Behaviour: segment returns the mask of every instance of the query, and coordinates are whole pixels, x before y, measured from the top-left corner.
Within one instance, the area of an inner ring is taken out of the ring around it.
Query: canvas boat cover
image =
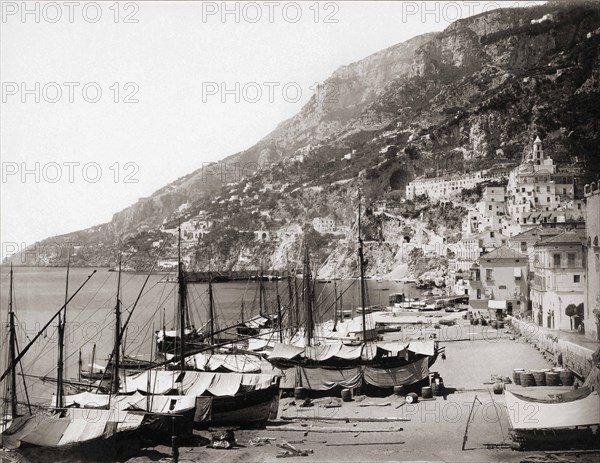
[[[182,413],[194,409],[196,405],[196,395],[168,395],[154,395],[144,396],[138,393],[134,394],[137,399],[135,402],[132,400],[127,401],[127,409],[132,410],[137,410],[154,413],[167,414],[173,414]]]
[[[416,340],[411,340],[409,344],[407,349],[415,354],[419,354],[428,356],[433,357],[435,353],[435,344],[433,340],[420,341]]]
[[[142,425],[143,415],[130,413],[122,410],[113,409],[111,410],[68,408],[66,412],[66,416],[61,418],[56,415],[33,415],[21,417],[14,420],[9,428],[3,434],[3,444],[8,448],[18,448],[21,442],[42,447],[60,448],[85,443],[109,434],[116,428],[116,432],[138,429]]]
[[[107,394],[98,394],[90,392],[84,392],[77,394],[64,396],[64,406],[69,407],[98,408],[104,408],[108,407],[110,400],[110,396]],[[50,405],[52,407],[56,407],[57,401],[56,394],[53,394]]]
[[[293,358],[305,352],[303,347],[294,346],[289,344],[280,343],[276,343],[273,348],[273,351],[269,354],[269,358],[285,359],[288,360]]]
[[[429,373],[428,358],[425,357],[407,365],[394,368],[385,368],[365,366],[346,368],[306,367],[296,366],[282,370],[283,377],[280,387],[289,389],[298,386],[317,391],[329,390],[337,386],[345,388],[355,388],[360,386],[363,380],[369,384],[377,387],[388,388],[398,385],[406,385],[413,384],[428,377]]]
[[[156,335],[159,341],[163,340],[165,337],[168,338],[177,338],[181,335],[179,330],[160,330],[156,332]],[[188,328],[184,330],[185,334],[188,335],[195,332],[196,330]]]
[[[251,319],[244,322],[244,325],[249,328],[258,329],[263,327],[271,320],[260,315],[255,317]]]
[[[342,369],[330,368],[332,369],[320,368],[301,368],[299,367],[296,372],[299,382],[296,383],[307,389],[314,390],[323,391],[331,389],[337,386],[344,388],[354,389],[360,386],[362,378],[362,373],[360,367]]]
[[[429,376],[428,358],[425,357],[418,360],[405,366],[393,368],[386,368],[372,367],[368,366],[364,368],[364,379],[367,383],[377,387],[386,388],[390,388],[399,385],[407,385],[415,383]]]
[[[214,371],[220,368],[224,368],[231,372],[242,373],[251,373],[260,372],[261,368],[261,358],[255,355],[241,354],[221,354],[199,353],[185,359],[187,364],[203,371]]]
[[[181,384],[175,382],[181,374],[179,371],[159,370],[148,370],[148,372],[143,372],[135,375],[129,376],[122,386],[122,392],[131,393],[138,391],[154,394],[164,394],[181,386],[182,391],[184,395],[199,396],[209,393],[215,396],[231,396],[237,393],[242,386],[256,390],[267,388],[276,383],[277,375],[271,374],[236,373],[225,373],[185,371]],[[150,376],[150,388],[148,388],[148,376]]]
[[[268,358],[279,359],[291,359],[298,356],[315,361],[324,361],[334,357],[345,360],[353,360],[361,358],[364,360],[370,360],[375,358],[378,349],[382,350],[389,353],[394,356],[404,353],[408,345],[404,342],[366,343],[362,343],[358,345],[346,345],[339,341],[325,342],[316,346],[305,347],[305,348],[294,346],[288,344],[276,343],[272,352],[268,353]],[[434,341],[412,341],[408,348],[415,353],[434,356]]]
[[[506,390],[505,397],[511,427],[515,430],[529,430],[571,428],[571,427],[600,425],[600,399],[596,391],[590,393],[586,396],[577,400],[565,401],[559,401],[551,403],[546,403],[538,401],[532,401],[528,398]]]

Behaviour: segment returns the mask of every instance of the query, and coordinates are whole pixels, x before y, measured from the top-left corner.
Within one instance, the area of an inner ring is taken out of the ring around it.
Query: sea
[[[70,268],[67,286],[67,269],[54,267],[13,267],[13,306],[16,321],[18,349],[23,350],[64,304],[66,299],[79,291],[68,304],[65,343],[65,378],[78,379],[80,355],[83,369],[89,369],[95,345],[95,364],[105,365],[114,345],[115,308],[117,295],[118,273],[105,268]],[[171,281],[177,275],[164,273],[148,274],[123,272],[121,276],[120,293],[122,321],[130,317],[124,343],[125,355],[149,361],[154,355],[154,332],[163,328],[174,329],[178,297],[177,284]],[[19,400],[24,402],[28,394],[30,403],[48,403],[56,383],[42,378],[55,378],[58,353],[57,332],[57,318],[29,348],[23,359],[17,388]],[[222,329],[259,314],[259,283],[254,280],[213,283],[213,287],[216,329]],[[361,305],[359,279],[316,282],[315,290],[319,319],[332,320],[337,293],[339,303],[349,312]],[[403,292],[409,297],[418,297],[421,292],[412,285],[398,281],[367,280],[367,305],[387,305],[389,294]],[[189,283],[188,288],[189,314],[194,327],[202,327],[208,320],[208,283]],[[4,372],[8,363],[8,318],[10,267],[3,264],[0,268],[0,315],[2,322],[1,365]],[[277,294],[284,309],[289,305],[289,290],[303,287],[300,279],[290,284],[285,280],[264,282],[263,313],[277,313]]]

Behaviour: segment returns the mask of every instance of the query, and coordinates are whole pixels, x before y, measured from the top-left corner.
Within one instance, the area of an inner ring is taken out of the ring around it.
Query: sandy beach
[[[285,441],[300,449],[311,449],[313,453],[305,457],[289,457],[295,461],[316,462],[415,461],[448,462],[519,462],[528,456],[544,453],[514,451],[509,448],[487,448],[485,444],[508,444],[509,423],[504,395],[493,395],[490,383],[491,375],[511,376],[513,368],[547,368],[551,364],[531,345],[522,340],[511,340],[511,334],[482,327],[473,328],[460,324],[465,331],[470,330],[471,336],[459,336],[442,344],[446,346],[446,360],[439,359],[430,371],[437,371],[452,392],[447,396],[405,405],[404,397],[372,397],[358,396],[351,402],[342,402],[342,407],[324,408],[329,399],[315,399],[312,407],[303,408],[292,398],[282,398],[280,405],[279,420],[265,429],[235,431],[238,447],[227,450],[214,449],[201,446],[180,448],[180,461],[241,462],[261,462],[282,461],[276,455],[283,450],[276,445]],[[143,451],[142,455],[127,461],[130,463],[153,461],[170,461],[171,449],[165,445]],[[466,425],[475,397],[480,401],[474,408],[465,451],[461,450]],[[250,439],[269,438],[269,442],[259,446],[250,445]],[[598,454],[588,454],[577,458],[578,462],[594,461]],[[200,431],[201,441],[207,443],[210,435],[208,431]],[[281,417],[313,417],[309,420],[286,420]],[[367,418],[377,418],[382,421],[372,422],[356,421]],[[327,430],[348,429],[350,432],[323,432]],[[290,426],[302,429],[298,431],[283,431]]]

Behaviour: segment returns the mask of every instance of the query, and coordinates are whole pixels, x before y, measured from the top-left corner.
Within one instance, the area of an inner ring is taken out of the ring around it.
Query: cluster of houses
[[[577,200],[575,192],[576,179],[573,174],[558,172],[553,160],[544,153],[542,141],[536,137],[532,149],[519,166],[509,172],[507,185],[484,188],[481,200],[471,208],[464,219],[462,240],[451,247],[454,254],[449,266],[449,282],[455,293],[469,295],[471,311],[475,314],[506,313],[546,328],[583,331],[591,340],[600,340],[600,245],[600,182],[584,186],[584,198]]]

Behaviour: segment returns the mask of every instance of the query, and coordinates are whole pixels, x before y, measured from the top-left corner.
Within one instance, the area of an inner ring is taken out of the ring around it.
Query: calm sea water
[[[96,345],[96,363],[105,364],[114,343],[114,314],[118,274],[101,267],[68,305],[66,351],[66,378],[77,378],[79,350],[85,370],[91,361],[93,346]],[[14,267],[13,304],[18,325],[17,334],[19,348],[23,349],[65,302],[66,268]],[[125,354],[142,359],[150,359],[153,338],[152,333],[165,325],[167,329],[172,329],[177,302],[177,284],[163,282],[165,277],[174,275],[157,274],[151,275],[131,318],[125,342]],[[214,283],[214,295],[218,327],[224,328],[240,321],[243,300],[246,317],[259,314],[258,282],[252,281]],[[54,321],[23,358],[23,373],[27,375],[56,377],[57,346],[56,323]],[[208,320],[208,284],[195,283],[188,286],[190,312],[196,327],[202,326]],[[419,293],[413,286],[405,287],[401,282],[379,281],[368,281],[369,304],[387,304],[389,293],[405,291],[410,297]],[[146,275],[123,273],[121,279],[122,318],[127,317],[141,291]],[[7,367],[7,321],[9,290],[9,267],[3,265],[0,269],[0,312],[2,320],[2,371]],[[334,300],[334,282],[317,283],[316,291],[321,318],[332,319]],[[343,293],[343,307],[347,310],[360,306],[359,285],[356,280],[335,282],[338,294]],[[288,281],[265,282],[267,296],[266,312],[276,313],[276,295],[278,289],[284,306],[288,301]],[[55,384],[42,381],[26,376],[28,391],[32,402],[47,402]],[[69,293],[73,294],[94,269],[71,268],[69,280]],[[24,400],[22,380],[19,386],[20,400]]]

